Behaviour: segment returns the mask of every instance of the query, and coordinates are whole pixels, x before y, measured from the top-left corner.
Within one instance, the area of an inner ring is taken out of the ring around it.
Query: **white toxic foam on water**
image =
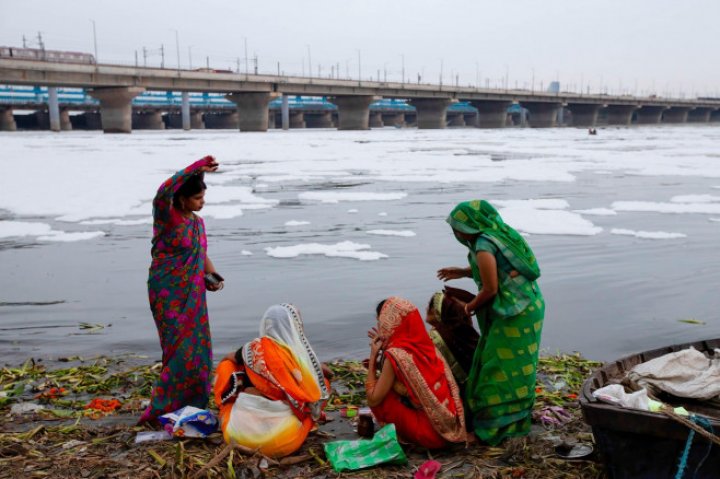
[[[388,215],[388,213],[386,212],[381,212],[377,214],[379,215],[378,216],[384,217]]]
[[[80,221],[79,225],[80,224],[85,225],[99,225],[110,224],[122,226],[127,226],[149,224],[153,224],[153,217],[146,217],[139,219],[134,219],[125,220],[117,218],[103,219],[90,220]]]
[[[402,192],[379,193],[375,192],[346,192],[324,191],[314,191],[310,192],[303,192],[298,195],[298,199],[306,201],[319,201],[325,203],[337,203],[341,201],[385,201],[398,200],[406,197],[408,193]]]
[[[392,236],[407,237],[412,237],[416,236],[416,233],[410,230],[394,230],[378,229],[376,230],[368,230],[367,233],[374,235]]]
[[[254,254],[251,251],[247,250],[242,250],[240,254],[243,256],[251,256]]]
[[[578,214],[570,211],[551,209],[547,210],[519,207],[504,208],[499,211],[505,222],[511,225],[517,230],[524,233],[546,235],[567,235],[590,236],[600,233],[602,228],[595,225]]]
[[[312,223],[308,221],[296,220],[291,220],[284,223],[285,226],[291,226],[289,227],[297,226],[308,225]]]
[[[205,205],[199,214],[204,218],[225,219],[232,219],[243,215],[243,208],[239,205],[233,204],[235,205]]]
[[[569,203],[563,199],[527,199],[525,200],[493,200],[489,202],[494,205],[506,208],[523,208],[549,210],[560,210],[569,208]]]
[[[16,221],[0,221],[0,238],[14,237],[35,236],[46,235],[52,232],[50,225],[44,223],[40,223]]]
[[[696,194],[692,195],[680,195],[672,197],[670,200],[673,203],[707,203],[720,202],[720,196],[715,195],[703,194]]]
[[[679,214],[686,213],[709,214],[720,214],[720,203],[673,203],[661,202],[639,201],[617,201],[612,203],[612,208],[618,211],[645,212],[670,213]]]
[[[600,216],[610,216],[617,215],[617,212],[615,210],[607,208],[590,208],[592,209],[577,210],[573,210],[574,212],[585,215]]]
[[[350,258],[365,261],[377,260],[389,257],[383,253],[372,251],[364,251],[371,248],[371,245],[355,243],[350,241],[346,241],[334,244],[329,244],[309,243],[283,247],[266,247],[265,250],[268,256],[276,258],[294,258],[303,255],[323,255],[329,257],[337,257]]]
[[[359,213],[359,210],[357,209],[350,209],[346,211],[349,212],[347,213],[354,214]]]
[[[658,231],[637,231],[625,229],[619,229],[615,228],[611,230],[611,234],[620,235],[633,236],[638,238],[645,239],[672,239],[683,238],[688,236],[682,233],[678,233]]]
[[[709,218],[709,221],[712,222],[720,222],[720,218]]]
[[[248,187],[234,186],[212,186],[206,190],[205,198],[208,204],[239,202],[246,204],[267,205],[266,207],[271,207],[278,204],[278,200],[263,198],[252,193],[252,188]]]
[[[41,241],[56,242],[70,242],[81,241],[95,238],[105,236],[105,233],[101,231],[81,232],[70,232],[54,231],[52,235],[39,236],[37,239]]]
[[[0,238],[21,237],[33,236],[42,241],[69,242],[80,241],[94,238],[104,236],[105,232],[101,231],[79,232],[66,232],[52,229],[48,224],[44,223],[13,221],[0,221]]]

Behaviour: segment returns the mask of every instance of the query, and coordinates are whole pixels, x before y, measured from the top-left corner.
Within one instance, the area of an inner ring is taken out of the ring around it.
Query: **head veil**
[[[289,304],[273,305],[266,311],[260,323],[260,337],[246,344],[243,348],[242,354],[248,374],[253,384],[264,394],[274,399],[286,399],[296,413],[302,414],[306,407],[315,419],[320,416],[322,402],[329,398],[329,391],[323,376],[321,364],[305,336],[301,317],[297,308]]]
[[[459,203],[452,211],[446,220],[454,230],[468,234],[480,234],[494,243],[514,268],[530,281],[536,280],[540,275],[540,270],[533,251],[523,237],[513,228],[505,223],[495,208],[485,200],[473,200]]]

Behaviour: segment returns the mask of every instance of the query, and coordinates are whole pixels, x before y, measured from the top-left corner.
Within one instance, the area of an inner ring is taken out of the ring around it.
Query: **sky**
[[[259,73],[334,75],[401,81],[404,66],[406,81],[452,84],[545,89],[550,81],[559,80],[565,90],[634,94],[653,94],[679,96],[720,95],[720,64],[717,60],[717,32],[720,4],[718,0],[443,0],[295,0],[253,1],[126,0],[120,3],[101,0],[0,0],[0,46],[22,46],[24,34],[28,46],[37,47],[39,31],[46,48],[94,53],[96,33],[98,62],[132,64],[160,66],[163,45],[165,66],[187,68],[209,67],[253,72],[256,58]]]

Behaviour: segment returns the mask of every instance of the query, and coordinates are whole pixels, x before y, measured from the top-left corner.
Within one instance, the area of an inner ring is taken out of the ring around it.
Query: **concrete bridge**
[[[720,121],[720,99],[675,99],[651,97],[617,96],[490,89],[441,85],[242,74],[104,65],[58,63],[30,60],[0,59],[0,84],[49,86],[48,113],[52,129],[61,129],[60,111],[56,87],[76,87],[88,89],[88,93],[99,102],[102,127],[105,132],[130,132],[132,128],[132,100],[146,90],[183,92],[180,108],[183,128],[191,129],[190,92],[222,93],[236,105],[239,131],[266,131],[270,125],[270,101],[281,97],[281,126],[289,129],[290,121],[289,95],[327,97],[337,108],[337,128],[351,130],[368,129],[371,125],[370,105],[379,99],[407,99],[415,109],[418,128],[446,128],[448,121],[448,107],[459,101],[468,102],[477,112],[474,126],[482,128],[499,128],[507,125],[507,109],[512,103],[520,104],[528,115],[522,119],[533,127],[554,127],[569,114],[573,126],[594,126],[601,114],[609,125],[630,125],[634,120],[641,124],[700,122]],[[12,110],[4,107],[0,112],[0,129],[10,129]]]

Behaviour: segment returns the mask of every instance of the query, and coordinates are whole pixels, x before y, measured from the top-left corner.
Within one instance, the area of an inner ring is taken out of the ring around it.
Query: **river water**
[[[434,276],[439,267],[465,264],[465,252],[443,220],[457,201],[484,197],[497,205],[507,222],[526,234],[543,270],[539,282],[548,303],[542,345],[547,352],[576,351],[600,360],[677,342],[720,337],[720,259],[716,251],[720,233],[720,126],[600,128],[596,137],[581,129],[423,130],[388,128],[370,131],[298,130],[243,134],[233,131],[135,132],[131,135],[103,135],[97,132],[19,132],[0,135],[0,363],[17,363],[29,358],[136,353],[158,360],[161,351],[145,294],[150,245],[150,201],[163,179],[205,154],[216,155],[221,171],[208,177],[207,207],[201,212],[208,230],[209,254],[226,281],[225,290],[208,298],[215,354],[218,358],[254,337],[262,312],[273,303],[292,302],[302,311],[308,336],[321,358],[364,357],[367,347],[366,331],[373,324],[375,303],[389,295],[406,296],[423,310],[432,293],[443,286]],[[454,285],[474,289],[466,279]],[[101,326],[83,329],[82,323]]]

